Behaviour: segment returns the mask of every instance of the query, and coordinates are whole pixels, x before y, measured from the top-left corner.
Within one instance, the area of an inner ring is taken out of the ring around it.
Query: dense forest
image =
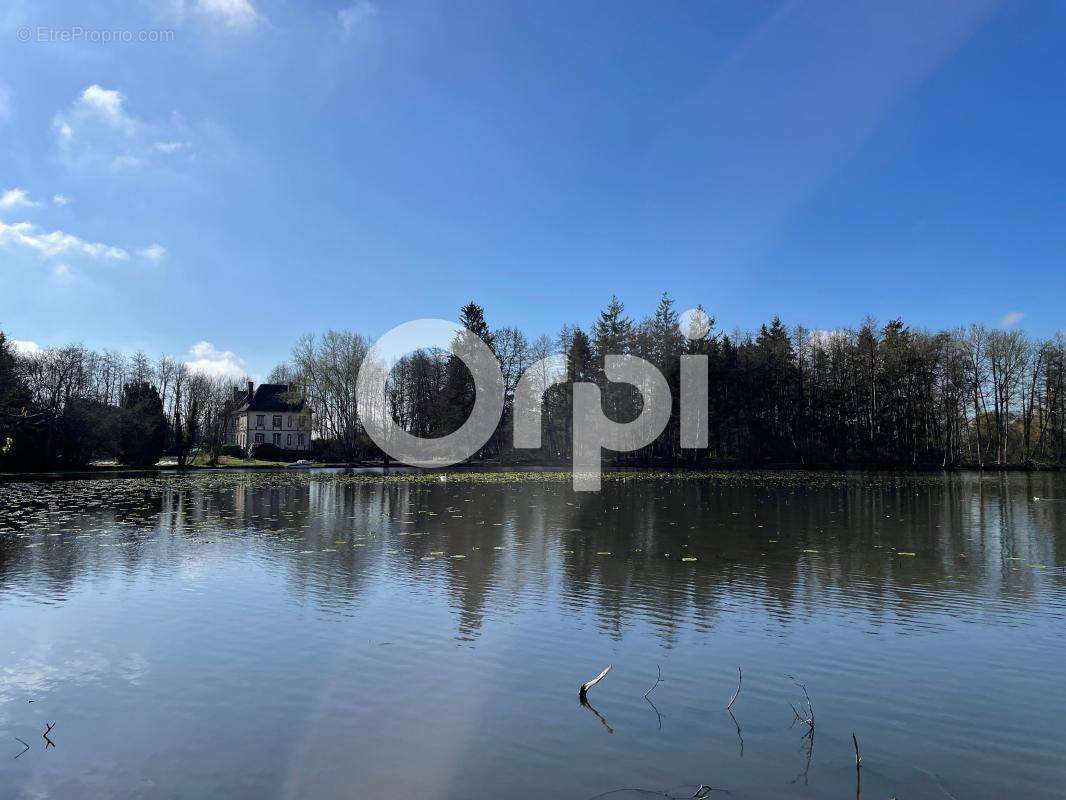
[[[615,297],[589,329],[567,325],[555,336],[532,339],[514,327],[491,328],[481,307],[472,302],[461,310],[460,321],[496,352],[508,396],[499,429],[475,458],[504,461],[566,462],[571,448],[572,391],[568,384],[551,387],[544,398],[542,449],[536,451],[512,449],[513,395],[521,374],[535,361],[555,353],[565,354],[570,381],[594,381],[602,387],[605,413],[620,422],[635,418],[642,402],[635,388],[606,382],[602,368],[604,354],[633,354],[659,366],[672,390],[675,411],[665,432],[644,450],[612,456],[615,463],[647,464],[898,468],[1060,466],[1066,462],[1066,337],[1035,341],[1019,330],[989,329],[977,325],[934,333],[909,327],[900,320],[830,331],[786,327],[777,317],[753,333],[724,332],[711,323],[703,336],[685,337],[675,304],[664,294],[653,316],[636,322]],[[0,465],[10,469],[82,465],[94,459],[121,457],[122,430],[147,423],[123,402],[133,383],[159,397],[159,447],[182,462],[194,451],[218,455],[225,432],[224,404],[238,381],[202,376],[175,359],[92,351],[78,345],[19,354],[0,333]],[[342,462],[381,457],[363,433],[356,406],[356,378],[370,341],[356,332],[332,331],[301,338],[267,380],[295,385],[312,405],[316,456]],[[407,431],[426,437],[448,434],[462,423],[473,401],[473,384],[463,364],[445,351],[418,351],[403,359],[390,374],[387,397],[392,417]],[[685,353],[709,357],[708,448],[695,451],[679,447],[679,359]]]

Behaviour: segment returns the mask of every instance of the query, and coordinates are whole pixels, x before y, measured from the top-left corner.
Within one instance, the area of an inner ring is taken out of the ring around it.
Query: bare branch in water
[[[742,673],[741,668],[738,664],[738,686],[734,694],[726,707],[727,711],[731,709],[739,694],[741,690],[742,680]]]
[[[861,800],[861,769],[862,759],[856,735],[853,731],[852,736],[855,753],[856,775],[856,800]]]
[[[56,722],[49,723],[51,724],[46,723],[46,730],[43,735],[43,737],[45,740],[45,747],[46,751],[49,747],[55,748],[55,743],[50,739],[48,734],[52,731],[56,724]]]
[[[647,690],[644,695],[644,699],[648,699],[649,696],[657,687],[663,680],[661,672],[661,667],[657,664],[657,669],[658,675],[656,680],[652,687]]]
[[[20,738],[15,736],[15,738],[18,742],[24,746],[24,750],[14,757],[14,760],[22,756],[26,752],[30,750],[30,745]]]
[[[787,677],[791,679],[795,685],[801,689],[804,695],[808,710],[808,717],[803,717],[793,705],[792,707],[795,715],[795,719],[813,728],[815,723],[815,715],[812,702],[811,701],[805,684],[801,683],[789,674]]]
[[[701,784],[692,795],[680,795],[661,790],[654,790],[636,787],[621,788],[602,793],[587,799],[596,800],[625,792],[663,797],[669,800],[702,800],[712,792],[722,792],[728,794],[728,790],[717,788],[717,789],[705,784]]]
[[[806,753],[804,769],[793,782],[797,781],[801,776],[806,786],[812,759],[815,736],[815,714],[811,700],[805,684],[801,683],[791,675],[786,675],[794,684],[802,690],[808,710],[806,718],[790,703],[794,713],[793,726],[797,721],[807,725],[808,729],[804,737],[806,741]]]
[[[609,665],[595,677],[581,686],[579,692],[579,697],[584,703],[588,691],[601,681],[612,669],[612,665]]]

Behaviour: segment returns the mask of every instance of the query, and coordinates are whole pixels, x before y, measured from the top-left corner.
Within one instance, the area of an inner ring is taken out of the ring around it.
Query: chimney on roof
[[[247,382],[247,393],[250,397],[253,393],[254,385],[253,381],[249,379]]]

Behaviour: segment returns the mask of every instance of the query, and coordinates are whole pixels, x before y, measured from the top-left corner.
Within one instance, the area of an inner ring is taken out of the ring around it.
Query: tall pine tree
[[[157,390],[149,382],[137,381],[125,385],[122,399],[118,447],[119,462],[133,466],[150,466],[156,464],[163,454],[166,426],[162,402]]]

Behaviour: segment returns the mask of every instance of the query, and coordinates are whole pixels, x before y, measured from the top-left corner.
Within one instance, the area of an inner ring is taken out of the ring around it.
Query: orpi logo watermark
[[[421,467],[442,467],[462,462],[478,451],[492,436],[500,422],[504,407],[504,379],[495,355],[481,339],[459,324],[439,319],[419,319],[393,328],[377,341],[364,359],[357,381],[357,410],[367,434],[384,452],[399,462]],[[606,355],[603,369],[609,382],[630,384],[641,394],[642,408],[636,419],[622,423],[611,420],[603,412],[600,387],[594,383],[578,381],[573,384],[573,488],[578,491],[599,491],[601,484],[602,451],[631,452],[652,443],[666,428],[674,401],[668,382],[655,365],[634,355]],[[388,376],[400,359],[416,351],[429,349],[447,350],[463,362],[473,378],[475,398],[471,413],[457,431],[443,437],[424,438],[413,435],[394,422],[388,394]],[[541,413],[545,392],[553,386],[568,383],[565,355],[554,355],[536,361],[521,376],[514,395],[514,447],[534,450],[541,446]],[[682,355],[680,367],[680,445],[685,448],[707,447],[708,357],[703,355]],[[697,308],[682,315],[681,330],[689,340],[703,339],[711,328],[708,316]]]

